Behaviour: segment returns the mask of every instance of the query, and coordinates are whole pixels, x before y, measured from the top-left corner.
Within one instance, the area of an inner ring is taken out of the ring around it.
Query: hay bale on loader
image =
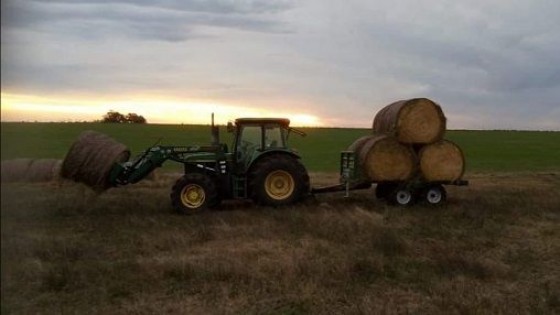
[[[428,181],[447,181],[452,182],[461,179],[465,170],[465,159],[462,150],[454,143],[448,140],[440,140],[438,142],[423,146],[419,151],[419,161],[420,171],[424,179]]]
[[[109,180],[110,173],[115,163],[119,163],[126,162],[130,156],[130,152],[127,147],[106,135],[93,131],[89,130],[81,133],[77,140],[74,142],[61,165],[61,175],[62,177],[86,184],[96,191],[102,191],[111,187]]]
[[[409,144],[426,144],[435,142],[442,139],[446,128],[446,119],[440,106],[431,100],[424,98],[415,98],[417,99],[403,100],[387,105],[376,114],[372,126],[375,133],[389,134],[395,136],[399,142]]]
[[[348,151],[355,151],[358,158],[358,162],[365,175],[372,181],[404,181],[409,179],[416,173],[416,156],[411,148],[398,142],[395,138],[391,136],[378,134],[362,137],[356,140],[353,144],[349,146]]]

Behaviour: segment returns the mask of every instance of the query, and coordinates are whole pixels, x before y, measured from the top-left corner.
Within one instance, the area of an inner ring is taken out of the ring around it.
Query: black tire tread
[[[447,194],[446,190],[444,186],[440,184],[436,184],[438,185],[433,185],[429,186],[423,191],[422,192],[422,198],[421,198],[424,203],[431,206],[436,207],[440,206],[446,202],[447,198]],[[428,200],[428,195],[427,197],[428,191],[433,188],[441,189],[440,190],[442,195],[442,199],[437,203],[430,203]]]
[[[301,162],[296,157],[286,154],[272,154],[257,162],[251,169],[249,176],[249,196],[257,204],[276,207],[288,205],[296,203],[300,201],[308,195],[310,190],[310,180],[307,171]],[[284,200],[274,200],[268,197],[264,189],[264,180],[269,173],[280,169],[285,170],[291,174],[295,184],[294,192],[291,197]]]
[[[175,184],[173,185],[170,196],[172,205],[175,211],[181,214],[194,214],[202,211],[208,208],[217,206],[220,202],[215,181],[208,175],[200,173],[187,173],[177,180]],[[184,206],[181,201],[181,192],[184,187],[191,183],[197,184],[205,190],[205,201],[198,209],[191,209]]]
[[[407,207],[411,206],[417,202],[417,200],[416,195],[414,191],[406,188],[400,187],[396,187],[396,188],[392,190],[388,197],[388,203],[395,206]],[[397,200],[397,196],[399,192],[404,190],[408,190],[410,192],[411,196],[411,200],[406,204],[400,204]]]

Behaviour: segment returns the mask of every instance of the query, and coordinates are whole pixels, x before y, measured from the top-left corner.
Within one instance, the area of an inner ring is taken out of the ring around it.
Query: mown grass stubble
[[[557,261],[560,256],[560,211],[560,177],[555,173],[531,175],[470,175],[470,187],[450,187],[448,204],[435,208],[420,205],[409,208],[392,208],[374,198],[371,191],[357,192],[347,199],[341,194],[320,195],[298,206],[282,209],[261,208],[245,202],[231,202],[214,211],[195,216],[180,216],[171,213],[168,197],[171,178],[165,177],[156,182],[120,188],[98,196],[80,185],[32,185],[14,184],[2,186],[2,311],[6,313],[62,312],[81,313],[159,313],[163,312],[272,314],[337,313],[552,313],[560,311],[560,272]],[[330,182],[330,175],[314,174],[314,183]]]

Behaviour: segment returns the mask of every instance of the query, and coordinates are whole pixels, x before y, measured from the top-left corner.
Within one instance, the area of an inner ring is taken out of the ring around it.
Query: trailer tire
[[[250,197],[257,204],[275,207],[293,204],[302,200],[309,193],[310,189],[309,177],[305,168],[297,158],[286,154],[275,154],[265,157],[253,166],[249,177]]]
[[[416,200],[416,196],[413,190],[410,189],[405,187],[398,187],[392,191],[389,197],[389,202],[394,205],[403,206],[409,206],[415,203]]]
[[[437,206],[443,204],[446,200],[446,191],[443,185],[437,184],[439,185],[432,185],[426,188],[423,192],[423,201],[424,201],[428,204],[433,206]]]
[[[184,214],[189,215],[198,213],[211,207],[217,206],[220,201],[215,181],[209,175],[198,173],[189,173],[178,179],[172,188],[170,196],[173,208],[180,214]]]

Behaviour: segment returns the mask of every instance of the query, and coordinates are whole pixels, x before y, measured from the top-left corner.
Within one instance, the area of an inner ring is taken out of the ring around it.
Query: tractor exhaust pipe
[[[214,121],[214,113],[212,113],[211,116],[211,144],[216,146],[220,144],[219,133],[219,126],[215,126]]]

